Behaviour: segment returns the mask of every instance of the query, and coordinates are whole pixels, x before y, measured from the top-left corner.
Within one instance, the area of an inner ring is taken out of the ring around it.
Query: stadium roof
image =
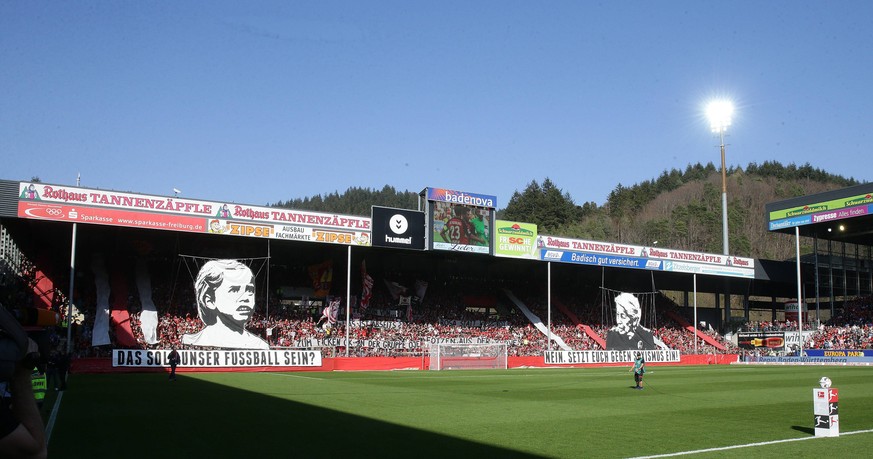
[[[442,265],[445,270],[452,266],[475,273],[499,274],[505,276],[530,274],[545,279],[546,265],[545,260],[526,260],[458,253],[447,251],[427,251],[423,252],[362,246],[362,256],[391,259],[405,266]],[[564,273],[566,282],[579,280],[610,288],[630,288],[635,291],[662,290],[691,291],[695,288],[694,277],[687,271],[683,272],[660,269],[653,270],[598,266],[556,262],[551,264],[554,271]],[[729,292],[734,295],[792,297],[796,288],[796,277],[791,263],[754,259],[754,274],[743,278],[713,274],[696,276],[696,287],[699,292]],[[65,266],[68,261],[70,243],[68,230],[69,226],[63,222],[44,219],[21,218],[20,202],[24,202],[19,182],[0,180],[0,214],[6,226],[19,236],[26,234],[31,243],[54,248],[51,252],[57,254],[59,266]],[[112,231],[99,230],[99,234],[115,234],[118,238],[158,241],[172,234],[183,234],[176,231],[155,232],[145,228],[127,228],[110,224],[101,226]],[[673,256],[689,255],[694,257],[698,254],[657,247],[648,247],[649,255],[634,255],[655,263],[671,261]],[[327,243],[286,246],[300,255],[302,250],[307,252],[331,253],[341,248]],[[202,231],[188,233],[187,237],[205,241],[214,235]],[[780,203],[776,210],[791,209],[795,201],[791,200]],[[256,241],[235,240],[232,245],[239,247]],[[672,265],[694,266],[693,262],[679,260]],[[111,239],[105,236],[94,239],[94,243],[105,242]],[[66,187],[74,194],[85,189]],[[279,249],[285,241],[277,240],[274,249]],[[197,204],[210,204],[204,201],[185,200]],[[814,198],[800,202],[817,202]],[[368,263],[376,263],[375,259],[368,258]],[[561,238],[556,238],[556,242],[566,242]],[[559,249],[550,251],[554,253],[561,253]],[[735,266],[724,269],[741,269]]]
[[[793,235],[797,226],[801,236],[814,237],[820,239],[869,246],[873,243],[873,182],[859,185],[765,204],[765,217],[769,225],[768,230]]]

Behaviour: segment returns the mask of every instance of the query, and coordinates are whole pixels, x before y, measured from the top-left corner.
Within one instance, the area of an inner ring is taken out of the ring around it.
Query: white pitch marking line
[[[770,441],[721,447],[704,449],[648,456],[641,456],[630,458],[628,459],[644,459],[670,457],[710,452],[714,452],[741,448],[770,445],[788,442],[801,441],[822,438],[835,438],[833,437],[818,437],[813,436],[807,437]],[[865,433],[873,433],[873,429],[866,430],[839,433],[842,435],[849,435]]]
[[[322,381],[326,379],[322,378],[318,378],[294,374],[282,373],[278,373],[268,372],[264,374],[267,374],[276,376],[289,377],[303,379],[315,380]]]
[[[49,419],[46,428],[46,443],[48,443],[51,437],[51,435],[56,419],[63,395],[64,391],[59,391]]]

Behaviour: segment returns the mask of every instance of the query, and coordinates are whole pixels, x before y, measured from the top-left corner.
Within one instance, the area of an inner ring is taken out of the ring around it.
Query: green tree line
[[[497,218],[538,224],[539,233],[575,238],[643,245],[653,245],[720,254],[722,248],[721,172],[712,163],[688,165],[684,170],[677,169],[665,170],[656,178],[631,185],[618,184],[609,194],[603,206],[593,202],[578,203],[548,177],[541,182],[533,179],[523,190],[514,192],[505,208],[497,210]],[[760,164],[751,163],[744,168],[733,166],[728,169],[728,212],[730,253],[742,256],[778,259],[791,256],[790,247],[781,247],[781,240],[767,234],[763,214],[764,205],[768,202],[859,184],[855,179],[832,174],[809,165],[782,164],[775,161],[766,161]],[[400,191],[386,184],[381,190],[351,187],[341,194],[337,192],[277,202],[273,206],[352,215],[370,215],[372,205],[411,209],[418,209],[418,192]]]

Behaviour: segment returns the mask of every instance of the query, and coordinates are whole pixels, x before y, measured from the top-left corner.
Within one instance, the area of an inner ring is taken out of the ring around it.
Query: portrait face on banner
[[[649,350],[658,348],[653,332],[641,325],[642,309],[636,296],[630,293],[620,293],[614,297],[615,309],[615,325],[607,331],[606,342],[608,350]]]
[[[218,313],[235,321],[244,324],[249,320],[254,312],[255,290],[252,272],[247,268],[225,271],[223,282],[215,288],[213,304]]]
[[[628,334],[633,332],[640,325],[641,313],[641,308],[638,301],[633,295],[625,293],[617,296],[615,300],[616,310],[616,330],[622,333]]]
[[[210,260],[200,270],[194,283],[199,317],[206,327],[196,333],[182,335],[183,344],[189,345],[241,349],[269,349],[269,345],[264,340],[245,329],[246,323],[250,320],[256,309],[254,276],[250,268],[237,260]]]

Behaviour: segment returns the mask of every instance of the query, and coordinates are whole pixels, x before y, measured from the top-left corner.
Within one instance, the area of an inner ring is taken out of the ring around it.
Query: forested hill
[[[698,163],[685,169],[665,171],[657,178],[629,186],[618,184],[602,206],[593,202],[577,203],[556,184],[547,178],[541,183],[533,179],[522,191],[515,192],[504,209],[498,210],[498,218],[538,224],[540,233],[566,237],[641,245],[653,245],[700,252],[720,253],[722,249],[721,173],[712,163],[702,165]],[[779,260],[794,257],[793,240],[783,235],[771,235],[767,230],[764,212],[765,203],[856,185],[859,181],[831,174],[810,166],[783,165],[777,162],[765,162],[761,164],[751,163],[746,168],[732,167],[727,172],[727,187],[730,242],[730,253],[734,255]],[[418,208],[418,192],[400,191],[387,185],[380,190],[352,187],[343,192],[277,202],[274,206],[333,213],[368,216],[372,205],[412,209]]]

